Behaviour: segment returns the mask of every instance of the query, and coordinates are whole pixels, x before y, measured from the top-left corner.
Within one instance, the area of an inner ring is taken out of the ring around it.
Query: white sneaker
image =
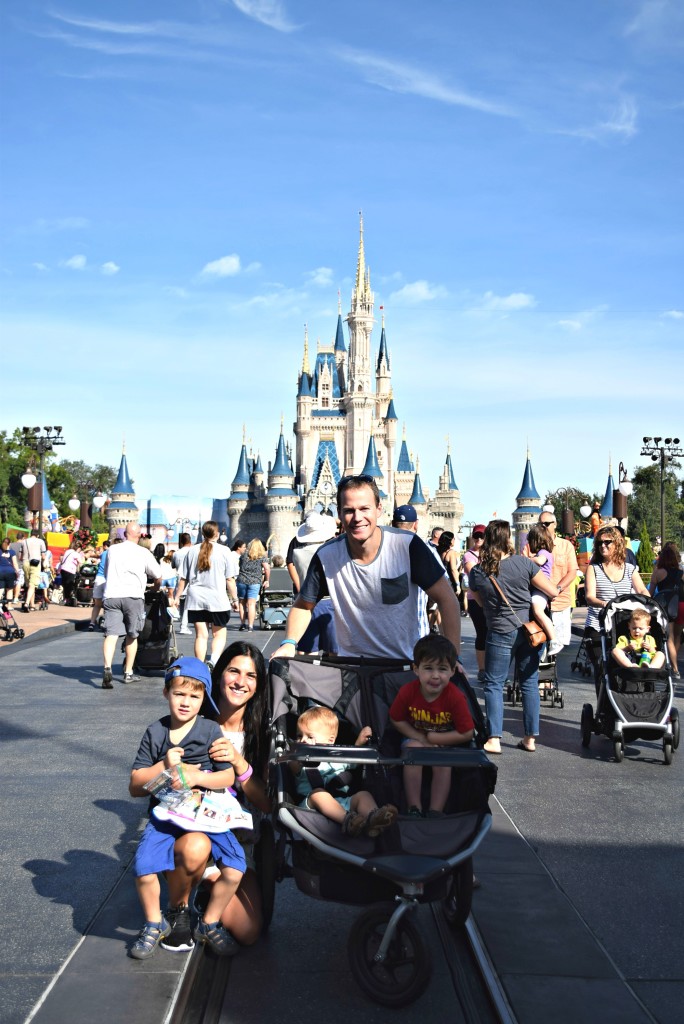
[[[190,629],[186,628],[182,628],[177,631],[178,635],[192,635],[192,631]]]

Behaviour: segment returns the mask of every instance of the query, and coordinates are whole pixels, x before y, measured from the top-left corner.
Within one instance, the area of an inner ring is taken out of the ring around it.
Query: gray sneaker
[[[111,668],[105,667],[103,672],[102,687],[104,689],[113,689],[112,674]]]
[[[239,945],[233,937],[219,922],[211,923],[206,923],[200,919],[195,930],[195,937],[197,941],[207,944],[218,956],[234,956],[239,950]]]
[[[123,680],[124,684],[129,683],[140,681],[140,676],[132,672],[130,673],[124,673]]]
[[[169,934],[160,941],[162,948],[174,952],[182,952],[189,951],[195,946],[191,928],[189,907],[184,903],[176,907],[167,909],[165,916],[171,927]]]

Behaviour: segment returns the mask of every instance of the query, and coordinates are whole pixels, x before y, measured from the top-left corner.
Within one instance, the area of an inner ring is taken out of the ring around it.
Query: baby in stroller
[[[398,814],[397,808],[389,804],[379,808],[371,793],[362,790],[350,795],[349,788],[351,773],[348,765],[319,762],[318,768],[308,767],[297,761],[290,761],[289,766],[296,779],[296,792],[301,804],[310,809],[317,810],[331,820],[341,824],[343,833],[350,836],[366,835],[374,839],[395,822]],[[297,742],[316,745],[331,745],[336,742],[339,726],[338,716],[327,707],[318,706],[305,711],[297,720]],[[355,746],[364,746],[373,735],[370,727],[363,727],[356,740]]]
[[[650,668],[656,670],[662,668],[666,658],[662,651],[658,651],[655,639],[649,632],[651,615],[647,608],[634,608],[628,621],[629,635],[620,635],[611,653],[614,660],[623,668]]]

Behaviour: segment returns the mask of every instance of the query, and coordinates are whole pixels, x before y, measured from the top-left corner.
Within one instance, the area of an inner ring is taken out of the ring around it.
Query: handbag
[[[680,598],[678,590],[666,590],[655,595],[654,600],[661,608],[670,622],[674,622],[678,618]]]
[[[493,576],[489,576],[489,580],[496,588],[506,604],[510,608],[519,624],[526,632],[529,645],[534,648],[542,646],[547,640],[546,634],[539,624],[534,620],[523,622],[512,607],[505,594],[496,580]]]

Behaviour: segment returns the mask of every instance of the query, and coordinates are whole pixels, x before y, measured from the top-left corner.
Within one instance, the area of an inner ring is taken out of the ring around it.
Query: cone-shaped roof
[[[338,353],[347,351],[344,336],[341,312],[339,312],[338,315],[334,349]]]
[[[254,474],[263,474],[263,469],[260,454],[257,455],[256,463],[254,469]]]
[[[448,453],[446,459],[446,465],[448,481],[448,490],[459,490],[455,480],[453,470],[452,462],[450,453]]]
[[[310,376],[305,372],[301,372],[298,391],[299,396],[307,397],[311,396]]]
[[[371,436],[368,448],[366,461],[361,475],[365,475],[375,478],[382,478],[383,474],[379,466],[374,436]]]
[[[276,453],[276,459],[271,471],[273,476],[293,476],[293,474],[288,457],[283,432],[281,430]]]
[[[536,489],[530,460],[528,452],[522,485],[519,493],[516,499],[519,502],[526,499],[535,499],[539,500],[540,496]]]
[[[237,485],[249,485],[250,479],[250,474],[248,461],[246,444],[243,443],[241,451],[239,463],[236,475],[232,483],[233,488]]]
[[[387,420],[398,420],[395,409],[393,398],[390,400],[385,418]]]
[[[426,501],[422,491],[422,487],[419,472],[415,472],[414,484],[412,493],[408,503],[413,506],[418,505],[425,505]]]
[[[397,466],[397,472],[409,472],[413,471],[413,464],[410,457],[405,437],[402,441]]]
[[[609,471],[609,474],[604,499],[600,509],[601,518],[608,519],[613,517],[613,491],[616,489],[612,475]]]
[[[116,482],[111,494],[113,498],[118,494],[133,494],[134,492],[128,469],[125,451],[122,455],[120,466]]]
[[[387,346],[384,319],[383,317],[383,324],[382,328],[377,362],[376,367],[376,372],[379,373],[384,359],[388,372],[390,369],[389,351]]]

